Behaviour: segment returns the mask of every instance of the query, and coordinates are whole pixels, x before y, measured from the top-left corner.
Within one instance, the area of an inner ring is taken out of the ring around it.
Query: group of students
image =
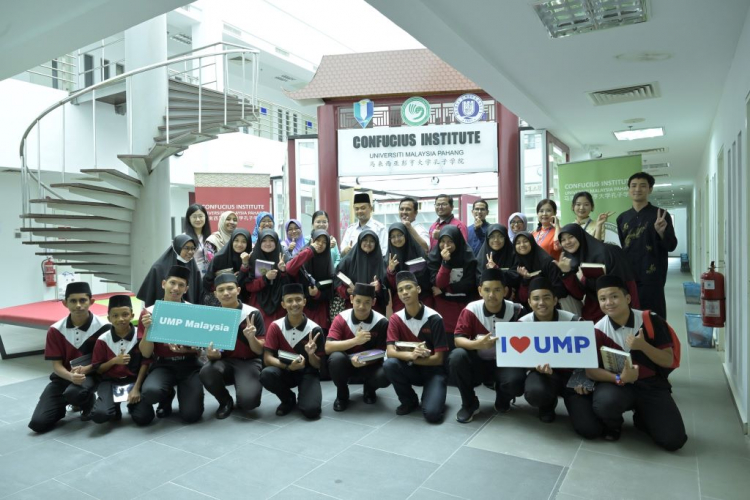
[[[236,406],[225,385],[235,384],[238,406],[247,412],[259,405],[263,386],[281,400],[276,415],[286,415],[297,406],[308,419],[321,414],[320,376],[327,371],[338,390],[333,410],[345,412],[349,403],[349,382],[363,383],[363,402],[375,403],[377,390],[392,384],[400,403],[396,414],[405,415],[419,408],[430,423],[443,419],[447,382],[456,383],[463,401],[455,419],[469,423],[480,408],[473,387],[485,382],[496,390],[495,410],[506,413],[519,395],[538,409],[541,422],[553,422],[558,398],[562,396],[576,432],[588,438],[618,439],[624,411],[635,410],[634,422],[667,450],[679,449],[687,439],[667,378],[679,349],[662,314],[637,309],[641,286],[626,249],[663,236],[670,227],[661,211],[649,220],[651,204],[637,205],[633,185],[649,177],[634,177],[628,182],[636,216],[625,219],[623,249],[601,242],[602,214],[590,232],[591,219],[582,222],[577,204],[581,197],[594,204],[588,192],[574,199],[577,222],[560,228],[552,200],[539,207],[539,229],[527,233],[521,214],[512,215],[508,226],[486,225],[481,208],[474,205],[475,224],[468,228],[452,215],[452,199],[441,194],[434,205],[438,218],[428,232],[415,223],[418,203],[409,197],[400,202],[401,221],[386,228],[372,218],[372,203],[367,194],[356,194],[353,205],[359,222],[346,230],[339,253],[335,239],[327,233],[328,214],[315,212],[310,240],[301,238],[299,221],[288,221],[284,243],[274,231],[271,214],[259,215],[254,232],[231,228],[230,215],[220,221],[222,237],[181,235],[153,268],[137,295],[147,303],[136,329],[126,327],[130,299],[124,296],[110,299],[110,326],[83,312],[91,295],[71,284],[65,301],[72,314],[49,329],[46,355],[56,368],[29,427],[43,433],[64,415],[65,401],[82,409],[82,416],[100,422],[119,417],[119,405],[102,395],[101,383],[113,379],[134,384],[127,405],[137,424],[150,423],[154,413],[136,407],[158,405],[156,416],[170,415],[176,392],[182,418],[191,423],[203,414],[203,387],[219,401],[216,418],[226,418]],[[571,371],[543,365],[527,369],[496,367],[493,324],[498,321],[570,321],[584,319],[596,321],[597,343],[631,352],[634,365],[617,374],[598,369],[585,371],[596,387],[592,394],[584,386],[566,387]],[[208,303],[242,310],[235,350],[198,349],[146,341],[154,300]],[[581,263],[604,263],[606,275],[594,281],[580,274]],[[93,351],[91,364],[71,367],[70,360]],[[373,349],[386,351],[385,359],[358,359]],[[262,276],[255,273],[257,259],[273,264]],[[200,247],[207,264],[202,272],[193,256]],[[484,240],[475,252],[471,245],[480,237]],[[657,312],[658,301],[650,301],[648,308]],[[412,386],[423,386],[421,400]]]

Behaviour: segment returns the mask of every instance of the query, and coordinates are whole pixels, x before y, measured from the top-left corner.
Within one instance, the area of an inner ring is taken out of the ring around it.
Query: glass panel
[[[521,134],[521,198],[522,212],[528,217],[528,228],[534,228],[536,224],[536,204],[544,198],[544,159],[546,148],[545,131],[533,130],[523,130]],[[507,220],[501,222],[507,225]]]
[[[565,152],[558,146],[550,141],[548,145],[549,154],[548,163],[549,168],[548,175],[549,182],[548,189],[548,194],[547,198],[555,200],[559,200],[559,192],[558,165],[567,161]]]
[[[295,141],[296,153],[297,189],[297,218],[302,223],[303,235],[308,236],[312,231],[312,214],[316,211],[318,194],[318,158],[317,139],[298,139]]]

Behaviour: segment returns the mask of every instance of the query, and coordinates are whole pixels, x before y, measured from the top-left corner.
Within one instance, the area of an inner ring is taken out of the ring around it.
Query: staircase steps
[[[185,147],[207,141],[217,139],[218,135],[207,133],[204,130],[201,134],[196,131],[192,132],[177,132],[173,133],[170,129],[169,145],[181,145]],[[166,144],[166,135],[162,135],[154,138],[156,142]]]
[[[67,211],[111,218],[132,222],[132,211],[112,204],[106,203],[86,201],[47,198],[45,199],[38,199],[30,200],[30,203],[34,203],[45,204],[51,208]]]
[[[57,183],[49,185],[53,188],[64,189],[75,195],[90,198],[131,210],[135,210],[136,202],[136,198],[126,192],[120,190],[77,182],[72,183]]]
[[[113,281],[117,283],[124,284],[129,284],[131,279],[130,275],[126,275],[115,273],[110,272],[88,271],[75,271],[81,275],[94,275],[101,278],[108,278],[109,282]]]
[[[219,119],[218,117],[208,117],[208,119],[204,119],[201,121],[203,130],[206,130],[225,126],[223,118]],[[197,130],[198,128],[197,116],[194,121],[188,123],[172,124],[170,120],[170,131]],[[235,118],[233,119],[228,119],[226,125],[228,127],[239,125],[244,126],[250,126],[250,122],[243,122],[243,120],[239,118]],[[166,126],[158,126],[159,130],[162,132],[166,132]]]
[[[94,263],[87,262],[83,263],[74,263],[69,264],[72,268],[95,272],[112,272],[117,274],[126,275],[130,274],[130,266],[121,265],[106,263]]]
[[[137,198],[140,196],[140,190],[144,184],[137,178],[115,169],[81,169],[81,172],[92,176],[115,187],[120,190],[125,192]]]
[[[116,265],[125,266],[130,266],[130,256],[114,255],[109,255],[104,253],[98,252],[82,251],[84,252],[36,252],[35,255],[42,256],[47,256],[55,258],[58,263],[69,265],[83,264],[92,259],[99,261],[106,261]]]
[[[32,227],[30,228],[21,228],[21,232],[29,233],[35,236],[49,238],[57,238],[63,240],[76,240],[80,242],[95,242],[121,244],[130,245],[130,233],[120,233],[104,230],[95,229],[67,228],[52,228]]]
[[[86,215],[58,214],[41,214],[34,213],[19,216],[23,219],[29,219],[41,224],[46,224],[64,227],[96,229],[130,234],[131,223],[126,221],[122,221],[106,217]]]
[[[56,250],[64,250],[85,252],[102,253],[108,255],[130,256],[130,245],[106,243],[87,241],[24,241],[23,245],[37,245],[41,248]]]

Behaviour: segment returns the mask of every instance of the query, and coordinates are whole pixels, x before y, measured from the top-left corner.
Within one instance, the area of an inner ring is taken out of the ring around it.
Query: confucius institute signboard
[[[498,170],[497,129],[497,122],[478,122],[471,124],[457,124],[416,127],[379,127],[367,129],[347,129],[338,131],[338,160],[340,176],[383,175],[419,173],[489,172]]]

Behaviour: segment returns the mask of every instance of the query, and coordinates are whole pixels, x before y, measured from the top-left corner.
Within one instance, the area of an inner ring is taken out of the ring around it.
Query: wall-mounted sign
[[[421,126],[428,122],[430,115],[430,104],[424,98],[418,97],[411,97],[405,101],[401,108],[401,116],[404,123],[410,126]]]
[[[455,101],[453,110],[456,120],[461,123],[468,124],[475,123],[484,117],[484,105],[482,99],[474,94],[469,93],[461,96]]]
[[[372,119],[374,115],[374,104],[371,100],[367,99],[362,100],[354,103],[353,106],[353,115],[362,128],[366,128]]]
[[[405,127],[379,127],[362,130],[348,129],[338,131],[338,159],[340,176],[383,175],[418,173],[490,172],[498,170],[497,129],[497,122],[479,122],[468,126],[456,124],[427,126],[416,129]]]

